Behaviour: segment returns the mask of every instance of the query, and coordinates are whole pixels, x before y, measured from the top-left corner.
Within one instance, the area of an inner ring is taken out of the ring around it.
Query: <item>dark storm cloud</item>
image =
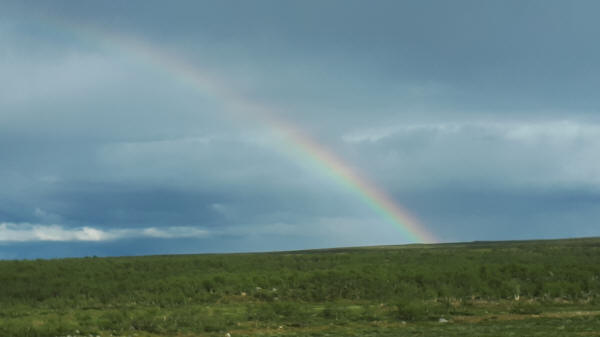
[[[555,188],[538,189],[534,188],[507,189],[471,186],[445,186],[445,187],[411,194],[406,205],[420,214],[424,222],[443,224],[438,227],[438,231],[451,241],[478,240],[508,240],[516,238],[526,239],[597,236],[597,225],[595,221],[600,215],[600,210],[597,206],[600,199],[600,193],[596,190]],[[397,199],[403,199],[402,195]]]

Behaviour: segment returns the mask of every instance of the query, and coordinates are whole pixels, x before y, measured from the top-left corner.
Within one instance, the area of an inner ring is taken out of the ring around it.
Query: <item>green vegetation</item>
[[[196,255],[68,259],[25,261],[0,261],[0,336],[224,336],[228,331],[233,337],[242,336],[528,336],[600,335],[600,239],[575,239],[571,240],[392,246],[252,254]]]

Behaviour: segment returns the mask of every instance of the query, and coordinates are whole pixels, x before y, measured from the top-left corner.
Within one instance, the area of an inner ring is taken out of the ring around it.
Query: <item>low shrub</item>
[[[509,312],[515,314],[527,314],[525,315],[539,314],[542,312],[542,308],[539,304],[535,303],[516,302],[518,303],[513,304],[510,309]]]

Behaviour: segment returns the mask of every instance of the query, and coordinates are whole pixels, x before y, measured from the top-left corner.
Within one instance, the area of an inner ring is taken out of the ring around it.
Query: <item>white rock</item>
[[[442,317],[443,318],[441,318],[437,321],[440,323],[448,323],[448,319],[447,321],[446,319]]]

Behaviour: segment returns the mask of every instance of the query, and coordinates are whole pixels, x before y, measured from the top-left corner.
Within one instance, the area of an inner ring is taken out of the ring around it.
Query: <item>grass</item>
[[[244,336],[600,336],[600,239],[588,239],[515,242],[483,242],[452,244],[369,247],[258,254],[198,255],[68,259],[23,261],[0,261],[0,336],[224,336],[228,332],[233,337]]]

